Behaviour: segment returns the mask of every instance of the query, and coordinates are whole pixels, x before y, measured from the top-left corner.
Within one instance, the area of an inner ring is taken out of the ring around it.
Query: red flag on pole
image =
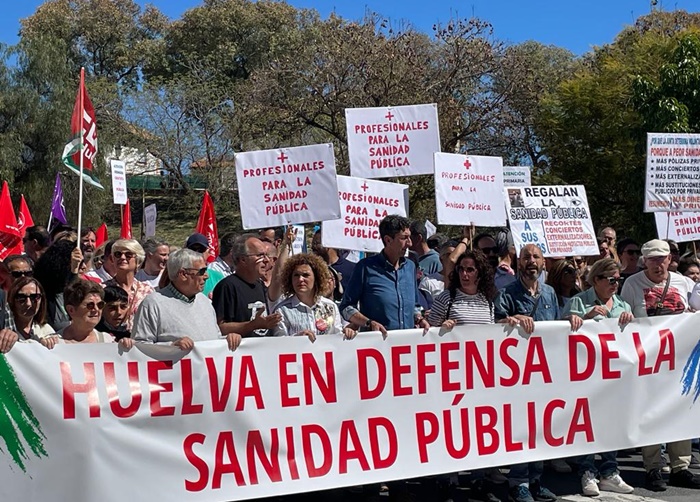
[[[83,180],[99,188],[103,188],[93,171],[93,160],[97,153],[97,131],[95,117],[95,111],[87,92],[84,81],[84,69],[81,68],[79,88],[71,119],[71,141],[65,146],[62,158],[65,165],[77,174],[83,176]],[[82,161],[82,173],[81,170],[81,159]]]
[[[105,223],[104,223],[97,229],[96,234],[96,240],[95,247],[97,248],[108,240],[108,231],[107,227]]]
[[[17,219],[17,225],[19,230],[20,236],[24,237],[25,232],[27,228],[34,225],[33,219],[31,215],[25,200],[25,199],[22,193],[20,201],[20,206]],[[24,244],[22,239],[19,244],[17,249],[18,253],[24,253]]]
[[[132,229],[131,218],[130,203],[128,199],[125,205],[121,206],[122,214],[122,222],[121,229],[120,238],[125,239],[132,239]]]
[[[215,260],[219,253],[219,246],[217,224],[213,202],[207,190],[206,192],[205,190],[202,208],[199,217],[196,229],[196,232],[203,234],[208,239],[210,256],[209,254],[208,262],[211,262]]]
[[[0,194],[0,260],[4,260],[8,256],[13,253],[21,242],[23,237],[18,227],[14,210],[10,196],[8,182],[4,181],[2,186],[2,190]]]

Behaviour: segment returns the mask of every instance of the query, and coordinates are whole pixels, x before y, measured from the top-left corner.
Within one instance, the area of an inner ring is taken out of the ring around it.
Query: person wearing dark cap
[[[208,240],[202,233],[194,233],[188,237],[184,248],[186,248],[202,254],[205,262],[208,263],[208,259],[210,255],[209,244]],[[225,278],[224,274],[218,270],[212,269],[210,268],[208,272],[208,278],[205,283],[202,293],[209,298],[211,298],[211,294],[218,283]]]
[[[688,286],[685,278],[668,270],[672,260],[669,244],[662,240],[654,239],[647,242],[640,248],[646,268],[625,280],[620,296],[631,306],[633,314],[636,318],[680,314],[688,310]],[[669,482],[672,486],[700,489],[700,477],[694,474],[688,469],[691,461],[691,439],[666,443],[666,449],[670,459],[671,471]],[[661,444],[642,447],[643,464],[646,471],[646,488],[653,491],[664,491],[668,487],[662,475],[661,470],[665,465],[661,452]]]

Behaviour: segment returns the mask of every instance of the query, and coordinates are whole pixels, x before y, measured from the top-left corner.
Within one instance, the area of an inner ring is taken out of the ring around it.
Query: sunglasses
[[[96,302],[92,301],[94,302],[89,302],[83,305],[86,309],[91,310],[101,310],[105,307],[105,302],[103,301]]]
[[[30,277],[34,276],[33,275],[33,271],[29,270],[25,271],[11,271],[10,274],[11,274],[13,278]]]
[[[457,268],[458,272],[466,272],[470,274],[476,272],[477,270],[476,268],[471,266],[466,266],[468,267],[459,267]]]
[[[575,273],[575,269],[571,267],[565,267],[563,271],[564,274],[573,274]]]
[[[582,265],[580,264],[584,263],[584,259],[580,258],[576,258],[575,260],[574,258],[574,262],[578,265]]]
[[[624,252],[629,255],[641,255],[641,251],[639,249],[635,249],[629,250],[630,249],[624,251]]]
[[[602,279],[606,279],[608,282],[610,286],[616,285],[615,286],[619,285],[622,281],[622,278],[610,277],[604,277],[604,276],[600,278]]]
[[[208,270],[207,266],[199,269],[191,268],[186,268],[183,270],[194,271],[195,271],[195,275],[200,276],[200,277],[206,274]]]
[[[35,303],[42,299],[43,295],[41,293],[27,294],[22,294],[20,293],[15,296],[16,301],[22,303],[26,302],[28,300]]]
[[[496,246],[492,247],[488,247],[478,248],[485,254],[497,254],[498,252],[498,247]]]
[[[135,253],[128,251],[124,252],[120,251],[113,251],[112,254],[116,259],[120,259],[123,257],[129,260],[135,257]]]

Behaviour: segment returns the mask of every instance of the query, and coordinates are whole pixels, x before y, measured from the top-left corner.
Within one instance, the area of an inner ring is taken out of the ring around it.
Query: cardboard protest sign
[[[529,166],[504,166],[503,169],[504,185],[512,187],[521,186],[531,186],[531,170]]]
[[[113,204],[124,205],[127,201],[127,186],[125,166],[124,161],[111,159],[110,162],[112,181],[113,197]]]
[[[645,212],[669,211],[700,211],[700,134],[662,133],[647,133],[647,167],[645,191]]]
[[[501,157],[469,156],[457,154],[435,153],[435,187],[438,224],[492,226],[505,226],[506,216],[503,201],[503,169]]]
[[[346,122],[351,176],[363,178],[378,178],[432,174],[433,170],[433,153],[440,151],[440,142],[437,109],[436,103],[419,105],[388,107],[346,109]]]
[[[344,176],[338,176],[338,190],[337,194],[341,204],[341,218],[322,222],[322,244],[326,247],[375,252],[379,252],[383,247],[379,234],[379,222],[386,216],[390,214],[407,215],[408,185]]]
[[[337,198],[337,186],[335,161],[332,143],[316,145],[237,153],[235,157],[237,179],[243,228],[250,229],[281,226],[293,223],[303,223],[340,218],[340,204]]]
[[[679,242],[687,242],[700,239],[700,214],[693,212],[655,212],[654,215],[659,239],[670,239]]]
[[[564,185],[556,186],[506,187],[507,197],[506,202],[508,217],[515,245],[518,251],[527,244],[535,244],[540,248],[545,256],[599,255],[599,251],[588,205],[585,189],[582,185]]]

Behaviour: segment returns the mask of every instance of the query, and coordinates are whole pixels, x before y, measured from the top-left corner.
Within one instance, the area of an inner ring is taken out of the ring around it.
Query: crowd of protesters
[[[79,237],[72,228],[59,226],[50,232],[38,225],[25,230],[23,255],[10,255],[0,265],[0,351],[6,353],[17,343],[39,343],[50,349],[61,343],[119,343],[128,349],[136,343],[169,344],[188,351],[199,341],[225,339],[229,350],[236,350],[246,337],[303,336],[314,342],[318,336],[335,335],[354,340],[363,331],[381,332],[386,337],[391,330],[438,327],[448,331],[459,325],[505,323],[532,334],[538,321],[568,320],[572,330],[578,330],[584,321],[617,318],[622,326],[639,317],[678,314],[700,308],[700,262],[693,247],[682,253],[677,242],[653,239],[641,245],[629,237],[617,241],[614,228],[600,230],[598,256],[543,257],[542,249],[530,243],[517,254],[508,229],[476,235],[468,226],[456,239],[440,234],[429,236],[424,225],[393,214],[382,219],[379,229],[383,250],[353,262],[346,251],[324,247],[320,229],[313,233],[311,253],[291,254],[294,229],[270,228],[251,233],[222,235],[219,255],[211,261],[207,237],[193,233],[180,248],[158,239],[118,239],[95,246],[95,232],[86,227]],[[509,497],[516,502],[553,501],[557,497],[541,483],[543,461],[511,466],[506,476],[498,468],[473,472],[470,479],[471,499],[498,501],[489,486],[493,483],[509,483]],[[667,443],[667,460],[660,445],[642,447],[647,489],[663,491],[668,485],[700,489],[700,477],[692,472],[691,440]],[[584,496],[597,496],[601,490],[629,494],[635,489],[620,477],[616,452],[600,452],[602,462],[596,468],[595,455],[550,461],[557,472],[578,471]]]

